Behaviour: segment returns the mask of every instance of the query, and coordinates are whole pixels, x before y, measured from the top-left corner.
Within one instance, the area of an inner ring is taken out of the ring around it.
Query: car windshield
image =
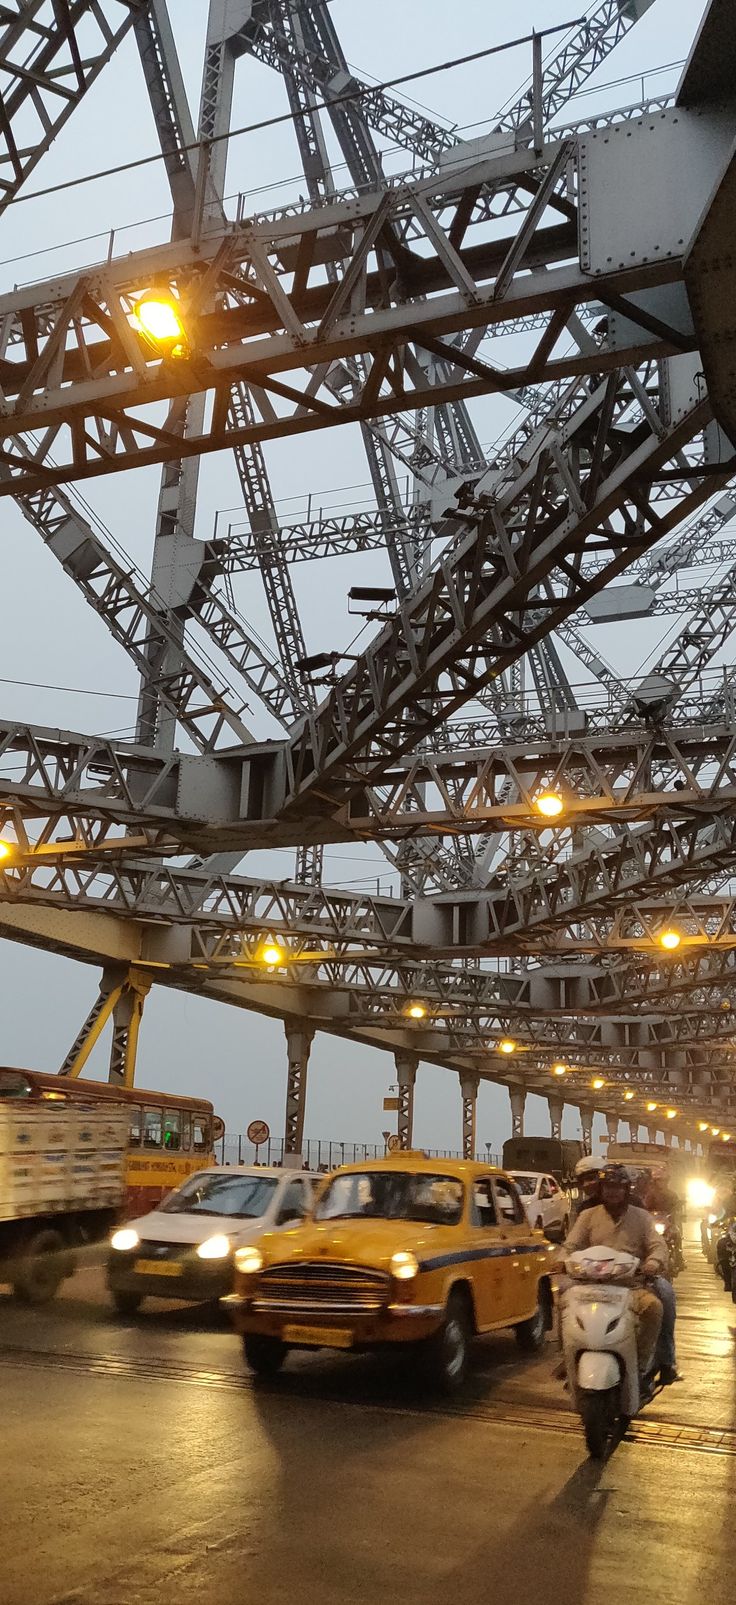
[[[196,1174],[190,1178],[160,1206],[164,1213],[190,1213],[248,1219],[261,1217],[267,1210],[278,1183],[277,1178],[269,1177],[209,1172]]]
[[[352,1218],[400,1219],[447,1225],[457,1223],[462,1215],[463,1185],[460,1180],[446,1175],[387,1171],[367,1171],[359,1173],[343,1173],[336,1176],[321,1197],[315,1210],[315,1220],[328,1220]]]
[[[536,1178],[515,1173],[511,1173],[516,1186],[520,1194],[528,1196],[534,1194],[536,1183]]]

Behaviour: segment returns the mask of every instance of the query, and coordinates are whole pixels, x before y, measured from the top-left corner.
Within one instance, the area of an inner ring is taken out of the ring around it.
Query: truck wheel
[[[579,1405],[584,1428],[586,1445],[592,1458],[600,1460],[604,1459],[610,1441],[614,1433],[619,1413],[619,1390],[614,1388],[600,1392],[586,1390],[581,1393]]]
[[[122,1316],[133,1316],[138,1313],[144,1296],[135,1292],[118,1291],[111,1294],[116,1312]]]
[[[470,1345],[473,1329],[472,1314],[468,1295],[460,1289],[455,1289],[449,1295],[442,1324],[439,1330],[423,1343],[422,1366],[425,1378],[430,1387],[447,1395],[451,1395],[459,1391],[466,1380]]]
[[[267,1377],[275,1375],[281,1368],[288,1352],[286,1345],[278,1339],[261,1334],[250,1333],[243,1335],[243,1348],[246,1361],[251,1370],[258,1376]]]
[[[48,1301],[54,1296],[65,1275],[65,1257],[69,1248],[61,1233],[49,1227],[39,1231],[29,1240],[13,1277],[12,1285],[16,1297],[24,1303],[38,1305]]]

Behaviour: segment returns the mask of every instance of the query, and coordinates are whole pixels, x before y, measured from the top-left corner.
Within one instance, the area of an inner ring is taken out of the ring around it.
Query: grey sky
[[[4,501],[2,517],[4,555],[0,663],[0,706],[6,716],[81,730],[128,731],[135,720],[134,670],[14,507]],[[148,998],[141,1037],[138,1076],[142,1085],[207,1093],[235,1130],[260,1115],[280,1134],[283,1118],[285,1056],[281,1024],[159,988]],[[109,229],[130,249],[166,237],[169,205],[163,170],[156,166],[11,208],[0,224],[0,283],[3,289],[104,256]],[[556,0],[518,0],[514,7],[482,0],[415,0],[335,0],[332,11],[348,60],[363,75],[383,79],[578,16],[585,7]],[[97,990],[96,971],[3,942],[0,1060],[56,1070]],[[37,188],[155,151],[155,135],[134,43],[129,39],[34,174],[28,188]],[[378,1141],[384,1121],[380,1103],[394,1072],[392,1057],[321,1035],[315,1040],[310,1070],[307,1133],[348,1140]],[[357,431],[343,429],[267,446],[267,462],[284,522],[299,515],[312,491],[315,506],[340,501],[352,506],[366,496],[366,467]],[[412,96],[438,116],[475,134],[528,78],[529,46],[410,86]],[[380,553],[365,558],[296,566],[294,580],[310,648],[347,645],[355,630],[345,611],[348,586],[385,580],[387,564]],[[658,0],[592,81],[599,84],[683,60],[702,12],[701,0]],[[287,126],[232,142],[227,192],[246,191],[249,209],[264,210],[304,188],[293,131]],[[81,489],[122,546],[148,573],[159,473],[154,469],[110,478]],[[420,1072],[416,1104],[416,1139],[429,1146],[456,1146],[459,1140],[460,1104],[455,1076],[426,1065]],[[236,127],[287,109],[280,77],[246,58],[239,66],[234,117]],[[170,11],[196,120],[207,0],[170,0]],[[223,454],[203,460],[197,535],[210,533],[217,510],[239,504],[233,463]],[[329,854],[329,879],[337,883],[389,881],[388,867],[376,850],[345,846]],[[627,633],[624,652],[614,630],[599,630],[595,642],[622,672],[634,672],[655,638],[651,628]],[[491,1086],[480,1087],[478,1139],[499,1148],[509,1129],[506,1095]],[[270,632],[260,584],[245,576],[236,591],[239,610],[268,637]],[[492,441],[514,413],[507,402],[487,399],[473,409],[482,441]],[[289,874],[291,858],[260,853],[243,863],[246,873]],[[639,85],[600,89],[601,104],[623,105],[638,98]],[[543,1101],[529,1100],[529,1129],[547,1130]],[[94,688],[96,694],[79,695],[6,682]],[[106,1074],[106,1038],[91,1063],[92,1074]],[[673,85],[677,72],[649,79],[647,93]],[[386,169],[409,166],[405,154],[386,153]],[[581,116],[597,102],[588,94],[578,102]]]

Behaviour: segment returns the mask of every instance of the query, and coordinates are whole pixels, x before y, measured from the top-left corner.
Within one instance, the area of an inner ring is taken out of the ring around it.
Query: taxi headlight
[[[419,1264],[415,1255],[410,1252],[399,1251],[393,1255],[390,1264],[391,1273],[396,1280],[407,1281],[412,1279],[418,1274]]]
[[[118,1230],[112,1235],[111,1242],[111,1248],[118,1251],[131,1251],[139,1246],[140,1240],[137,1232],[132,1228],[123,1228]]]
[[[263,1265],[263,1257],[259,1249],[254,1246],[245,1246],[236,1250],[235,1257],[235,1267],[239,1272],[247,1274],[254,1274],[260,1271]]]
[[[666,1228],[664,1222],[655,1222],[655,1231],[661,1236],[665,1236]]]
[[[199,1258],[205,1260],[225,1258],[230,1252],[230,1242],[227,1236],[223,1234],[215,1234],[197,1246],[196,1253]]]

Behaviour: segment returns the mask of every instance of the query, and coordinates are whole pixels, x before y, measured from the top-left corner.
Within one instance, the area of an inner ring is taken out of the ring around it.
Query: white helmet
[[[581,1179],[586,1176],[602,1172],[607,1161],[602,1156],[584,1155],[576,1164],[574,1173],[576,1178]]]

